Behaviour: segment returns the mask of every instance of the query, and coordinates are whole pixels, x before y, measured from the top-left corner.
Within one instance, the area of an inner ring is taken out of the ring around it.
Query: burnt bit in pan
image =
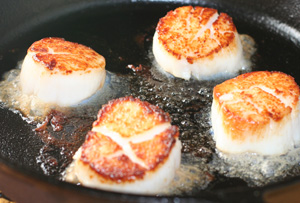
[[[68,117],[63,113],[56,110],[51,110],[44,120],[41,125],[34,129],[35,135],[39,137],[43,143],[43,146],[39,149],[39,154],[36,158],[37,162],[40,166],[46,175],[59,177],[64,171],[67,166],[71,163],[73,155],[83,142],[87,133],[91,128],[91,124],[95,117],[81,115],[74,117],[75,116]]]

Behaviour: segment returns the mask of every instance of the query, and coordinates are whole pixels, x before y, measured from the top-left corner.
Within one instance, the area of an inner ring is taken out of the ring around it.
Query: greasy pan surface
[[[158,1],[88,1],[82,2],[78,0],[43,2],[33,0],[29,1],[0,2],[0,75],[9,70],[16,67],[17,62],[23,59],[29,46],[35,41],[44,37],[60,37],[89,46],[104,56],[107,62],[106,70],[116,73],[126,74],[130,71],[125,68],[128,64],[149,64],[148,53],[155,27],[160,17],[164,16],[166,12],[179,6],[189,4],[216,8],[221,12],[225,12],[232,16],[239,33],[244,33],[253,37],[256,41],[258,50],[255,56],[256,61],[254,70],[273,70],[282,71],[295,77],[296,81],[300,85],[300,16],[299,12],[300,2],[291,0],[287,1],[227,1]],[[32,126],[23,121],[21,117],[6,108],[0,108],[0,189],[14,200],[21,202],[30,202],[35,201],[50,202],[67,201],[78,202],[86,200],[91,201],[101,200],[108,201],[150,201],[183,200],[195,201],[200,200],[213,201],[261,201],[266,190],[278,186],[285,186],[297,181],[298,177],[286,180],[277,184],[260,188],[249,188],[242,180],[217,177],[207,189],[191,196],[177,197],[146,197],[106,192],[81,187],[59,181],[55,175],[45,176],[36,158],[42,145],[40,138],[33,135]]]

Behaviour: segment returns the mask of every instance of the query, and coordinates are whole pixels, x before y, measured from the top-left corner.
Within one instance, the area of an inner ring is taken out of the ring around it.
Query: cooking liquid
[[[65,175],[66,168],[71,164],[73,155],[84,141],[86,133],[90,130],[100,108],[110,100],[129,95],[133,96],[158,106],[171,115],[173,125],[177,125],[180,129],[180,139],[182,143],[182,159],[180,168],[177,172],[173,182],[161,194],[193,194],[206,188],[214,179],[214,174],[232,177],[238,177],[244,180],[251,186],[262,185],[282,179],[288,174],[293,175],[300,174],[297,169],[293,169],[290,163],[295,164],[300,163],[299,149],[295,150],[285,156],[275,157],[265,157],[254,154],[233,156],[215,152],[215,144],[211,135],[212,131],[210,117],[213,87],[228,78],[223,78],[207,81],[199,81],[192,79],[187,81],[164,74],[157,69],[151,51],[149,51],[149,59],[151,64],[135,66],[129,65],[132,70],[129,74],[117,74],[107,71],[106,81],[103,87],[91,97],[72,107],[62,108],[44,103],[34,96],[23,95],[19,83],[20,67],[12,70],[5,74],[4,79],[0,84],[0,101],[6,107],[18,113],[28,122],[34,126],[33,136],[39,136],[43,143],[36,159],[45,174],[60,179]],[[243,68],[239,74],[250,71],[251,67],[250,59],[255,50],[255,44],[252,38],[246,35],[241,36],[245,56],[249,63]],[[265,161],[271,162],[265,168]],[[280,158],[279,162],[273,162]]]

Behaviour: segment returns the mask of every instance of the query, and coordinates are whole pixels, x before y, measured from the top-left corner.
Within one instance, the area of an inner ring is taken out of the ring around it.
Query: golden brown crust
[[[124,137],[129,137],[133,135],[138,134],[145,131],[150,129],[159,124],[165,123],[171,121],[169,114],[164,112],[158,107],[142,101],[136,98],[130,97],[124,97],[111,101],[100,110],[98,114],[98,119],[93,124],[94,127],[100,125],[104,125],[111,130],[116,132],[120,134]]]
[[[132,160],[124,153],[123,146],[120,146],[108,136],[104,135],[100,132],[89,132],[86,140],[82,147],[81,161],[85,164],[89,165],[90,169],[97,173],[97,177],[99,181],[109,183],[121,183],[133,181],[139,179],[143,179],[147,172],[153,172],[159,169],[160,165],[164,163],[168,158],[171,151],[179,135],[179,129],[175,126],[171,126],[153,137],[152,139],[139,142],[134,142],[129,139],[156,126],[170,121],[169,115],[161,110],[157,107],[150,104],[131,97],[124,97],[110,102],[99,111],[98,118],[93,125],[93,130],[97,127],[105,127],[114,132],[119,133],[122,138],[127,139],[130,146],[136,157],[143,161],[147,167],[142,166]]]
[[[218,85],[214,89],[214,102],[216,103],[223,118],[223,123],[225,131],[234,140],[242,140],[246,139],[245,135],[257,136],[261,136],[260,132],[272,121],[279,122],[285,117],[292,112],[293,109],[297,107],[300,92],[299,87],[294,80],[294,78],[284,73],[278,72],[258,71],[260,72],[255,72],[247,73],[226,81]]]
[[[103,57],[96,52],[90,48],[80,44],[67,41],[61,38],[53,38],[45,38],[35,42],[28,48],[28,53],[34,53],[33,58],[35,62],[43,64],[49,71],[55,71],[59,70],[63,74],[69,74],[75,71],[89,71],[89,69],[102,68],[105,66],[105,61]]]
[[[90,168],[100,176],[99,180],[108,181],[129,181],[136,178],[139,179],[143,177],[145,173],[145,169],[139,165],[131,161],[126,155],[122,154],[118,156],[106,158],[106,156],[112,155],[112,154],[116,153],[122,149],[119,145],[114,142],[108,137],[92,131],[91,130],[88,134],[87,138],[82,147],[81,161],[90,166]]]
[[[231,17],[224,13],[221,13],[218,17],[212,24],[213,29],[203,29],[213,16],[217,14],[217,10],[209,8],[186,6],[177,8],[173,11],[168,12],[166,16],[160,19],[156,29],[158,33],[159,42],[164,46],[165,50],[177,58],[177,59],[186,58],[188,62],[192,64],[197,59],[211,56],[215,53],[218,53],[223,48],[225,48],[231,44],[235,38],[236,28],[232,21]],[[203,32],[200,36],[199,32]]]
[[[179,137],[179,131],[177,127],[176,126],[172,126],[166,130],[162,133],[154,137],[152,140],[146,141],[139,143],[131,143],[132,148],[133,150],[140,159],[144,160],[146,164],[149,168],[148,170],[155,170],[155,167],[160,164],[164,163],[164,162],[168,156],[176,141],[177,140],[173,139]]]

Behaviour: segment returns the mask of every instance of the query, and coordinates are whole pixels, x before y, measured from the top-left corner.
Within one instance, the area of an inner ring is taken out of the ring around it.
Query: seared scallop
[[[29,95],[34,95],[46,103],[52,103],[61,106],[67,106],[76,104],[94,94],[99,88],[103,86],[105,79],[105,58],[90,48],[80,44],[67,41],[61,38],[44,38],[44,39],[34,42],[29,48],[26,56],[23,62],[20,76],[21,86],[23,93]]]
[[[98,114],[98,118],[93,124],[93,128],[88,134],[84,143],[81,148],[77,151],[74,157],[73,167],[69,175],[67,172],[66,181],[74,181],[74,175],[76,180],[83,185],[91,187],[114,191],[131,193],[154,194],[158,193],[168,185],[173,179],[175,174],[175,170],[179,167],[181,155],[181,144],[178,139],[179,133],[178,128],[170,124],[170,119],[169,115],[158,108],[158,107],[131,97],[124,97],[110,102],[101,109]]]
[[[281,72],[275,72],[261,71],[244,74],[232,79],[226,81],[218,85],[214,88],[211,118],[214,133],[213,136],[216,142],[216,146],[220,151],[228,153],[255,152],[264,155],[279,155],[285,153],[299,144],[300,140],[299,95],[299,88],[293,77]]]
[[[237,30],[230,16],[224,13],[218,14],[217,10],[209,8],[186,6],[175,9],[167,13],[167,15],[159,20],[153,40],[153,53],[160,68],[176,77],[182,78],[187,80],[193,77],[199,80],[212,78],[221,75],[232,75],[242,68],[244,63],[242,45]]]

